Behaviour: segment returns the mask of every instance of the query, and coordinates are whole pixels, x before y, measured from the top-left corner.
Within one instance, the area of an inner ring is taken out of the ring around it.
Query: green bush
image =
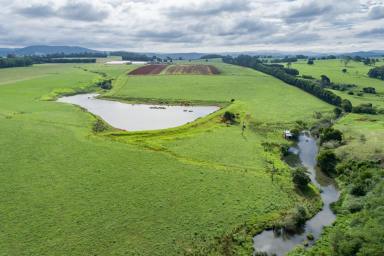
[[[323,150],[325,151],[321,151],[317,158],[318,162],[318,166],[320,167],[322,171],[329,175],[331,175],[335,173],[335,169],[338,162],[338,160],[334,152],[333,152],[329,150]]]
[[[107,125],[104,124],[106,123],[102,122],[104,121],[98,120],[93,124],[93,131],[96,132],[102,132],[108,129]]]
[[[309,177],[305,168],[301,167],[302,168],[297,168],[293,170],[292,175],[292,180],[296,187],[300,189],[301,190],[305,190],[311,181]]]
[[[229,111],[226,111],[222,117],[223,122],[233,124],[236,122],[236,115],[233,113]]]
[[[342,142],[343,138],[343,135],[341,131],[331,127],[329,128],[328,128],[321,130],[320,141],[321,145],[322,144],[329,141],[335,141]]]

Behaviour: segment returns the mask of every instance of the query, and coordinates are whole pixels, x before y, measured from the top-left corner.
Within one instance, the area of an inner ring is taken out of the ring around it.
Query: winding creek
[[[306,134],[302,134],[299,138],[297,145],[297,147],[292,149],[291,152],[297,152],[302,165],[308,169],[312,183],[316,185],[321,190],[321,197],[324,203],[323,209],[319,212],[311,219],[306,222],[305,226],[301,232],[297,234],[278,233],[272,230],[267,230],[255,236],[253,240],[254,242],[254,252],[265,252],[269,254],[279,256],[284,255],[293,249],[294,247],[307,241],[307,235],[312,234],[315,240],[311,241],[308,241],[308,246],[312,245],[320,236],[323,228],[330,225],[335,221],[336,217],[330,208],[330,204],[338,200],[339,196],[339,192],[333,180],[329,178],[316,168],[316,158],[319,150],[315,139]]]
[[[123,130],[130,131],[141,131],[171,128],[183,125],[210,114],[220,109],[216,106],[176,106],[144,104],[132,104],[115,101],[99,99],[97,98],[98,94],[94,93],[88,93],[58,98],[58,102],[68,103],[80,106],[92,113],[100,117],[113,127]]]

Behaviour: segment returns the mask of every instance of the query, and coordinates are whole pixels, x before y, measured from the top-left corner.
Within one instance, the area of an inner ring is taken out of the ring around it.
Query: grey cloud
[[[359,38],[360,37],[371,37],[372,39],[376,38],[380,38],[384,37],[384,28],[377,28],[373,29],[361,32],[357,34]]]
[[[55,17],[60,18],[71,20],[90,21],[101,21],[109,16],[109,12],[103,9],[99,9],[93,5],[89,3],[83,2],[77,2],[71,1],[55,10],[52,5],[46,4],[37,4],[19,8],[16,12],[22,15],[27,17],[38,18]]]
[[[33,5],[20,8],[16,11],[20,14],[24,16],[31,17],[49,17],[55,15],[55,11],[50,5],[38,4],[37,5]]]
[[[369,14],[369,18],[374,19],[383,19],[384,17],[384,6],[374,6],[370,9]]]
[[[175,30],[158,31],[152,30],[143,30],[135,33],[135,37],[147,40],[151,40],[155,42],[172,42],[179,43],[183,42],[188,43],[192,42],[196,43],[201,41],[201,37]]]
[[[182,18],[183,17],[200,16],[204,16],[217,15],[226,12],[237,12],[249,10],[250,2],[249,0],[230,0],[216,1],[218,0],[212,1],[206,1],[200,4],[195,5],[191,4],[186,5],[181,7],[176,7],[167,9],[164,13],[172,17]]]
[[[312,20],[317,17],[322,15],[330,11],[333,8],[329,5],[323,5],[313,1],[305,3],[304,4],[298,7],[293,8],[284,16],[285,20],[289,23],[294,23],[307,21]]]
[[[108,11],[104,10],[100,10],[98,9],[94,6],[88,3],[75,2],[71,2],[66,5],[62,7],[58,10],[58,14],[62,17],[68,19],[78,20],[85,21],[99,21],[103,20],[109,16],[109,15]]]

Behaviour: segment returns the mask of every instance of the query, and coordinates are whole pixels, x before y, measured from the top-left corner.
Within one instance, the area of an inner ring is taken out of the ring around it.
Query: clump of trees
[[[95,63],[97,59],[81,58],[53,58],[49,56],[29,56],[21,57],[9,56],[6,58],[0,58],[0,68],[22,67],[30,66],[34,64],[55,63]]]
[[[322,87],[327,87],[331,85],[331,81],[330,78],[325,75],[321,75],[321,78],[320,83]]]
[[[285,58],[275,59],[273,59],[272,58],[271,63],[289,63],[296,62],[299,60],[295,57],[283,57]]]
[[[326,142],[333,141],[335,141],[341,143],[343,139],[343,133],[339,130],[329,127],[330,128],[321,129],[320,132],[321,132],[320,139],[320,143],[322,144]]]
[[[370,103],[364,103],[366,104],[361,104],[352,108],[352,112],[354,113],[358,113],[373,114],[377,114],[377,109]]]
[[[363,90],[364,93],[375,94],[376,94],[376,91],[374,87],[364,87]]]
[[[109,54],[112,56],[121,56],[122,58],[122,60],[135,61],[150,61],[154,58],[148,56],[144,54],[136,53],[132,52],[120,51],[116,51]]]
[[[232,113],[234,112],[226,111],[222,117],[222,121],[226,123],[232,124],[236,123],[236,114]]]
[[[292,172],[292,180],[296,187],[301,190],[304,191],[306,188],[307,190],[308,185],[311,181],[309,177],[305,168],[301,167],[299,168],[295,168]]]
[[[347,218],[347,222],[342,222],[342,225],[337,225],[332,229],[329,230],[330,234],[330,246],[331,254],[336,256],[363,255],[383,255],[384,249],[382,239],[384,236],[384,213],[381,209],[384,204],[384,184],[382,168],[379,167],[379,163],[374,161],[361,161],[349,160],[341,163],[337,166],[337,172],[349,196],[344,198],[342,204],[338,204],[336,210],[344,215],[344,219]]]
[[[112,80],[110,79],[106,79],[108,80],[103,80],[97,83],[97,87],[98,86],[103,89],[105,90],[109,90],[112,89]]]
[[[298,76],[299,75],[299,71],[297,69],[289,68],[284,68],[284,70],[287,74],[295,76]]]
[[[384,80],[384,66],[380,66],[382,67],[376,67],[370,70],[369,69],[368,75],[369,77],[379,79]]]
[[[317,163],[323,172],[330,176],[331,176],[334,174],[335,174],[337,164],[339,160],[338,159],[334,152],[330,150],[325,150],[321,151],[317,158]]]
[[[4,68],[19,67],[24,67],[33,65],[34,63],[31,57],[11,57],[11,56],[7,58],[0,58],[0,68]]]
[[[102,121],[98,119],[93,125],[92,129],[95,133],[102,132],[108,129],[108,126]]]

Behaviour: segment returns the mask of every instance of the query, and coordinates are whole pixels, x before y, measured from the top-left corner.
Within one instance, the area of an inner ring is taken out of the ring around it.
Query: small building
[[[287,139],[292,139],[294,137],[291,131],[287,130],[285,130],[284,133],[284,138]]]

